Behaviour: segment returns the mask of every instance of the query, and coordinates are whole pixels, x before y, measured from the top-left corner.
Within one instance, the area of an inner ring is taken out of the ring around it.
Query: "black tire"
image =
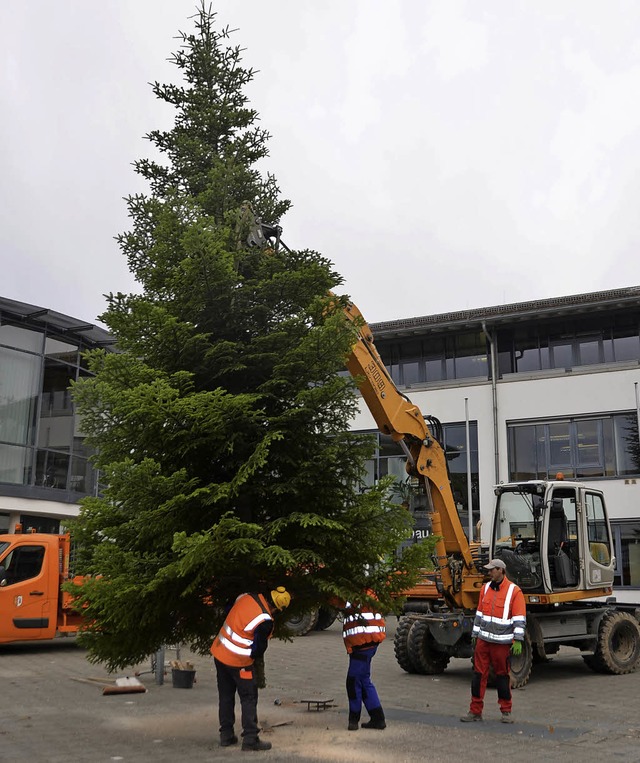
[[[319,615],[319,610],[315,608],[292,616],[285,622],[285,626],[290,636],[304,636],[315,628]]]
[[[332,607],[322,606],[319,609],[318,619],[314,630],[324,630],[330,627],[335,621],[339,612]]]
[[[519,688],[527,684],[530,678],[533,662],[533,652],[532,645],[529,633],[525,631],[525,638],[523,642],[521,654],[517,656],[512,654],[510,656],[510,664],[511,688]]]
[[[640,664],[640,625],[636,619],[627,612],[617,611],[608,611],[603,617],[599,625],[597,643],[594,654],[582,656],[586,665],[596,672],[610,674],[620,675],[634,672]]]
[[[407,616],[403,616],[399,618],[394,639],[394,651],[396,659],[400,667],[407,673],[413,674],[418,672],[409,656],[407,642],[409,632],[416,620],[415,617]]]
[[[444,672],[450,660],[450,656],[435,649],[435,641],[426,622],[418,620],[414,623],[409,632],[407,640],[407,645],[409,658],[419,673],[427,675],[440,674]]]

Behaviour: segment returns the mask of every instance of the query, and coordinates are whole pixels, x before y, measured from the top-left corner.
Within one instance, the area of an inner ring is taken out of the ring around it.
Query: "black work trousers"
[[[229,666],[214,658],[216,669],[219,700],[219,711],[220,733],[221,740],[229,739],[234,735],[235,712],[235,695],[237,691],[240,700],[241,710],[242,735],[245,742],[254,743],[258,736],[257,708],[258,692],[253,666],[242,668]]]

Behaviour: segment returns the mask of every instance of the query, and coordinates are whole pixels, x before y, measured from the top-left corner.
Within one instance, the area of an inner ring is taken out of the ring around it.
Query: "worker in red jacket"
[[[346,684],[349,706],[348,730],[358,730],[363,703],[370,716],[370,721],[361,724],[362,728],[383,730],[386,726],[385,717],[377,691],[371,679],[371,662],[379,645],[386,637],[385,621],[380,613],[375,611],[368,605],[360,605],[347,602],[342,607],[344,611],[343,630],[343,637],[349,660]],[[372,592],[367,591],[368,596],[373,596]]]
[[[211,647],[216,669],[219,700],[220,746],[226,747],[239,742],[234,730],[235,716],[235,698],[236,690],[240,699],[243,735],[242,750],[271,750],[271,743],[260,740],[257,719],[258,688],[253,662],[264,655],[273,630],[273,615],[276,610],[282,610],[289,605],[292,596],[280,585],[267,595],[248,593],[243,593],[236,599]]]
[[[506,564],[500,559],[492,559],[485,567],[491,580],[484,585],[481,591],[473,627],[472,636],[475,643],[473,659],[472,698],[468,714],[459,719],[463,722],[481,721],[486,687],[490,666],[494,669],[502,723],[512,723],[512,699],[510,681],[510,653],[520,656],[525,637],[526,617],[526,605],[521,589],[506,578]]]

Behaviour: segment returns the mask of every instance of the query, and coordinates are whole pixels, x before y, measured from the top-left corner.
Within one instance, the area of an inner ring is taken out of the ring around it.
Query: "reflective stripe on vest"
[[[386,629],[381,615],[377,613],[363,612],[357,615],[350,615],[344,618],[343,638],[353,635],[365,633],[384,633]],[[369,621],[381,621],[377,624],[363,624],[362,620]],[[354,625],[349,625],[354,622]]]

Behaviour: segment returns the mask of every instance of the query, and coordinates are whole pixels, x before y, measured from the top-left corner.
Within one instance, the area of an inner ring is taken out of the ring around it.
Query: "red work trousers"
[[[473,672],[471,692],[472,696],[470,707],[470,712],[478,715],[482,713],[487,682],[490,667],[493,667],[496,679],[496,685],[498,696],[498,702],[501,712],[510,714],[512,707],[512,700],[510,682],[510,656],[511,644],[500,644],[488,642],[477,638],[473,659]]]

